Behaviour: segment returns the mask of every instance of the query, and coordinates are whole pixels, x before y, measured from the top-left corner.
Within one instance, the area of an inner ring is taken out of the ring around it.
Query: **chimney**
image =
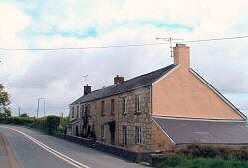
[[[84,85],[84,95],[86,95],[90,93],[91,91],[91,86],[89,86],[88,83],[85,87]]]
[[[118,74],[114,79],[114,84],[123,84],[124,82],[124,77],[120,77]]]
[[[180,65],[181,68],[187,70],[190,68],[190,48],[188,47],[184,44],[176,44],[176,47],[173,48],[174,58],[174,64],[179,65]]]

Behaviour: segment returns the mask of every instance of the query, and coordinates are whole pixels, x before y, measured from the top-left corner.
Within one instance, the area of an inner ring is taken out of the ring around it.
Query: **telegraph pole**
[[[46,99],[44,99],[43,106],[44,114],[44,118],[46,114]]]
[[[22,108],[18,107],[18,114],[20,118],[21,109]]]
[[[38,98],[38,100],[37,104],[38,102],[37,107],[37,119],[39,115],[39,108],[40,98]]]
[[[45,114],[45,99],[47,98],[44,98],[40,97],[39,99],[38,97],[37,106],[37,119],[39,116],[39,112],[40,104],[40,100],[44,100],[44,105],[43,103],[44,109],[44,116]]]

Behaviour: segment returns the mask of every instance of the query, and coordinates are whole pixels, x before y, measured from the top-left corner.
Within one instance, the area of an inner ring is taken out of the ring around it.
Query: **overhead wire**
[[[134,47],[152,46],[159,45],[169,44],[169,42],[160,42],[158,43],[151,43],[135,44],[117,45],[96,46],[76,47],[68,47],[42,48],[1,48],[0,46],[0,50],[3,51],[48,51],[65,50],[82,50],[95,49],[99,49],[116,48]],[[212,38],[207,39],[191,40],[182,40],[182,42],[187,43],[191,43],[206,42],[213,41],[228,40],[241,39],[248,38],[248,35],[243,35],[245,36],[234,36],[230,37]],[[177,42],[172,42],[175,43]]]

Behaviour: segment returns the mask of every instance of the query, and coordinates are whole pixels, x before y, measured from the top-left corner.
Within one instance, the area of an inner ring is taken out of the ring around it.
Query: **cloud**
[[[155,37],[171,37],[189,40],[211,38],[245,34],[248,26],[246,22],[247,14],[246,9],[248,2],[243,0],[239,0],[234,3],[230,1],[211,1],[204,2],[195,0],[187,1],[171,1],[159,0],[155,2],[147,0],[105,1],[71,1],[65,0],[61,1],[12,1],[8,3],[0,3],[0,19],[1,23],[0,34],[0,47],[30,48],[75,47],[100,46],[150,43],[163,41],[155,41]],[[57,113],[63,111],[63,107],[82,95],[82,75],[89,75],[87,82],[96,89],[113,83],[113,77],[118,74],[128,79],[170,64],[172,60],[169,55],[169,45],[159,45],[157,46],[80,50],[71,51],[23,52],[0,52],[0,56],[4,55],[0,74],[12,96],[13,102],[20,105],[29,112],[35,111],[37,98],[41,96],[47,97],[47,105],[50,113]],[[226,41],[203,43],[189,43],[191,50],[191,65],[206,79],[224,93],[233,94],[248,93],[248,74],[246,70],[248,59],[244,55],[247,51],[247,40]],[[240,100],[241,104],[245,102]]]

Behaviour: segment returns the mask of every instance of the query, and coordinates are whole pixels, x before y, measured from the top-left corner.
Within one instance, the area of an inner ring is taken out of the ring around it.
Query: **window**
[[[128,127],[124,126],[122,128],[122,140],[123,146],[126,146],[127,144],[127,128]]]
[[[77,106],[76,117],[77,119],[79,116],[79,106]]]
[[[71,111],[71,118],[74,118],[74,106],[72,106]]]
[[[101,125],[101,140],[104,141],[104,125]]]
[[[126,98],[122,98],[122,113],[123,115],[127,113],[127,99]]]
[[[141,135],[142,137],[141,132],[141,127],[137,126],[135,128],[135,143],[137,144],[141,144],[142,142]]]
[[[135,97],[135,113],[141,113],[141,108],[140,97],[141,96],[137,95]]]
[[[115,100],[113,99],[111,99],[111,115],[114,116],[115,112]]]
[[[104,116],[105,114],[105,102],[103,101],[101,101],[101,115]]]
[[[85,114],[89,115],[90,113],[90,104],[87,104],[85,107]]]
[[[81,118],[85,117],[84,116],[84,105],[81,105]]]

